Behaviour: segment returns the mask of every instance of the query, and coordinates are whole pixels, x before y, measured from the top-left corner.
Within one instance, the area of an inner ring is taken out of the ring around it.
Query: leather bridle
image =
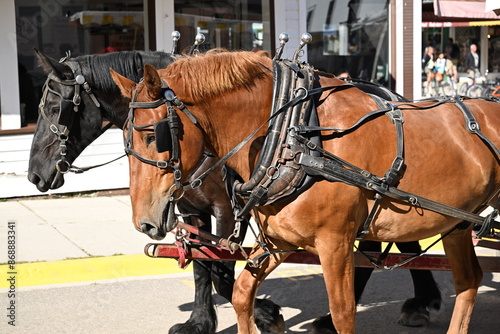
[[[125,154],[133,156],[143,163],[149,164],[162,169],[172,169],[174,177],[174,185],[177,190],[183,187],[180,182],[182,175],[180,168],[179,153],[179,140],[178,136],[179,128],[179,119],[177,113],[176,108],[184,112],[195,125],[199,123],[194,116],[177,97],[164,81],[162,81],[163,96],[157,100],[149,102],[137,102],[137,87],[131,99],[129,113],[126,123],[127,133],[124,137]],[[170,151],[170,158],[168,161],[162,160],[153,160],[140,155],[133,147],[133,130],[140,132],[147,131],[154,131],[158,153]],[[154,109],[163,105],[167,106],[167,117],[159,122],[139,126],[134,123],[134,109]]]
[[[174,208],[177,201],[182,198],[187,187],[181,183],[182,173],[180,168],[179,151],[179,140],[178,136],[179,128],[179,119],[177,113],[176,108],[184,112],[195,125],[199,123],[194,116],[177,97],[164,81],[162,81],[163,96],[159,99],[151,102],[137,102],[137,87],[133,94],[132,99],[129,105],[129,114],[124,129],[127,129],[127,133],[124,132],[124,140],[125,154],[133,156],[141,162],[163,169],[171,169],[173,172],[174,183],[170,188],[167,195],[169,210],[169,216],[166,224],[169,231],[175,228],[178,222]],[[170,158],[168,161],[164,160],[154,160],[144,157],[134,150],[133,143],[133,131],[143,132],[144,131],[155,131],[156,148],[158,153],[170,151]],[[135,109],[153,109],[159,107],[166,104],[167,110],[167,117],[157,122],[140,126],[134,123],[134,113]],[[199,183],[190,182],[189,185],[193,188],[197,187],[201,185],[201,179]],[[178,189],[181,191],[180,195],[175,195]]]
[[[64,79],[60,78],[53,73],[49,73],[47,79],[44,83],[42,97],[38,106],[39,112],[42,116],[49,124],[50,131],[56,135],[60,142],[60,158],[56,163],[55,167],[58,173],[64,174],[70,172],[80,173],[95,167],[101,166],[104,164],[81,168],[73,166],[66,160],[67,148],[66,143],[68,139],[69,133],[73,125],[75,115],[79,110],[79,106],[81,103],[81,87],[89,95],[96,107],[100,108],[100,104],[78,66],[68,62],[66,62],[66,57],[59,62],[68,66],[73,72],[73,79]],[[49,92],[60,98],[59,107],[59,111],[57,123],[54,123],[44,109]],[[71,99],[65,99],[63,95],[55,90],[51,86],[51,82],[55,82],[61,85],[74,87],[74,93]],[[101,134],[113,125],[109,123],[101,129]]]

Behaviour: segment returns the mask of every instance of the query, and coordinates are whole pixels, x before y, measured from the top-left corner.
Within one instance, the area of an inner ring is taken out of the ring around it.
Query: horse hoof
[[[424,310],[420,310],[412,313],[410,313],[402,312],[398,320],[398,324],[409,327],[427,327],[430,321],[430,316],[428,311]]]
[[[333,324],[332,319],[330,314],[328,314],[328,315],[320,317],[313,321],[312,326],[312,328],[309,334],[337,334],[337,332]]]
[[[280,307],[271,301],[266,299],[257,299],[255,303],[255,322],[259,330],[264,334],[270,333],[283,334],[285,333],[285,324],[283,316],[280,313]]]
[[[215,327],[213,326],[207,325],[203,326],[202,324],[197,323],[193,323],[189,321],[185,323],[183,323],[177,324],[170,328],[169,332],[167,333],[172,334],[215,334]]]
[[[401,314],[398,320],[398,324],[409,327],[423,327],[428,325],[430,321],[430,315],[428,310],[432,309],[439,310],[441,305],[441,297],[438,289],[437,292],[433,298],[411,298],[405,301],[401,309]]]

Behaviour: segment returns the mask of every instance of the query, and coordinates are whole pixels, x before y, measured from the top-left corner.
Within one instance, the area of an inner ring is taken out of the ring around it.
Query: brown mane
[[[257,53],[244,51],[232,52],[210,52],[194,57],[182,58],[170,65],[164,72],[168,81],[181,79],[183,83],[183,93],[189,95],[193,102],[197,103],[207,99],[213,98],[227,92],[242,89],[250,90],[256,83],[256,79],[262,79],[267,76],[272,74],[272,64],[268,52],[259,52]]]

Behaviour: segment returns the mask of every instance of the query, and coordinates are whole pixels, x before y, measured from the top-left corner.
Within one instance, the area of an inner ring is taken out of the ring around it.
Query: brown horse
[[[421,205],[421,199],[428,199],[470,212],[474,212],[494,202],[500,185],[499,162],[492,147],[499,147],[500,104],[481,100],[466,100],[465,104],[482,128],[482,133],[494,143],[490,146],[466,130],[461,112],[454,103],[439,103],[429,110],[430,102],[400,106],[404,127],[404,164],[397,188],[418,196],[409,201],[402,196],[396,199],[383,195],[364,239],[380,241],[410,241],[423,239],[438,234],[447,234],[442,243],[452,268],[457,298],[448,333],[466,333],[482,273],[475,254],[470,236],[471,228],[455,228],[463,219],[430,210]],[[196,124],[183,112],[179,112],[179,159],[171,165],[181,171],[183,177],[176,182],[171,173],[132,166],[131,191],[149,191],[148,201],[133,201],[134,223],[139,226],[141,220],[148,220],[160,226],[165,224],[163,198],[182,192],[183,183],[202,160],[204,147],[210,148],[213,154],[222,158],[258,128],[256,135],[226,162],[246,181],[250,179],[260,151],[265,130],[262,126],[267,121],[273,98],[273,65],[271,60],[258,54],[241,52],[235,53],[208,54],[202,57],[181,59],[163,71],[147,66],[143,83],[137,86],[126,79],[114,76],[124,95],[146,102],[158,100],[162,95],[162,79],[196,118]],[[257,267],[247,265],[235,284],[232,302],[238,317],[238,333],[256,333],[253,304],[258,286],[292,251],[300,247],[320,256],[333,322],[339,333],[354,333],[355,305],[353,281],[353,244],[376,202],[376,195],[380,190],[331,180],[317,179],[310,187],[299,195],[270,204],[257,207],[255,215],[271,255]],[[372,97],[328,75],[314,73],[319,87],[328,87],[314,99],[320,125],[333,129],[346,129],[358,123],[353,131],[321,131],[321,152],[324,156],[338,158],[374,175],[382,175],[393,162],[398,140],[393,122],[386,116],[365,118],[363,122],[356,123],[370,112],[379,109]],[[133,149],[141,155],[157,160],[170,159],[169,153],[156,153],[154,133],[148,131],[134,132]],[[163,106],[135,113],[135,125],[153,124],[167,117],[167,109]],[[265,250],[256,245],[251,256],[262,254]]]

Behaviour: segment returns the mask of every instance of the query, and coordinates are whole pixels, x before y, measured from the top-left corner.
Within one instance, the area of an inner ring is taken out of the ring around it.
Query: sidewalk
[[[69,197],[49,197],[21,199],[14,199],[0,203],[0,244],[6,245],[8,222],[14,222],[16,231],[16,262],[52,261],[93,256],[109,256],[119,254],[141,254],[145,244],[151,241],[149,237],[135,230],[131,219],[132,215],[129,195],[123,194],[118,196],[98,196],[94,194]],[[7,262],[7,252],[0,249],[0,263]]]
[[[121,191],[121,195],[107,196],[92,194],[68,197],[54,196],[34,198],[21,198],[0,202],[0,265],[0,274],[2,278],[7,271],[8,253],[7,242],[10,225],[15,230],[16,266],[19,287],[40,285],[99,280],[135,276],[166,274],[177,271],[177,264],[174,260],[152,259],[144,255],[144,246],[152,241],[148,236],[135,230],[131,220],[132,216],[130,198],[126,191]],[[0,289],[5,288],[7,283],[2,279]],[[164,242],[171,242],[170,236]]]

